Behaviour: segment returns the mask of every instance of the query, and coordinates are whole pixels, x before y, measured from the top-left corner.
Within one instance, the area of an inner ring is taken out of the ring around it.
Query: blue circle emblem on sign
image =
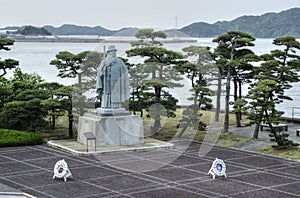
[[[226,167],[225,163],[221,160],[220,159],[216,159],[213,163],[213,171],[217,176],[221,176],[225,175],[226,171]]]

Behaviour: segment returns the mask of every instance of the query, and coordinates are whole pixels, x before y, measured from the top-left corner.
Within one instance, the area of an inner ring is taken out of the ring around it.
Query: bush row
[[[0,147],[16,146],[20,146],[33,145],[42,144],[43,142],[41,135],[36,133],[28,132],[24,131],[20,131],[4,129],[0,129]]]

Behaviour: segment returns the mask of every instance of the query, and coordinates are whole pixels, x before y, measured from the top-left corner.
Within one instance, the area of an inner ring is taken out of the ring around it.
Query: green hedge
[[[41,135],[36,133],[21,131],[12,130],[4,129],[0,129],[0,147],[17,146],[34,145],[43,143]]]

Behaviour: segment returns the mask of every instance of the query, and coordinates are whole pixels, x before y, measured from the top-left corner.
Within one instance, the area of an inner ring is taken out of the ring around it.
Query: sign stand
[[[211,167],[208,173],[208,175],[212,175],[212,176],[214,180],[216,176],[220,177],[224,176],[225,178],[227,177],[226,172],[226,166],[224,162],[223,161],[223,160],[216,158],[213,162]]]
[[[68,177],[72,177],[72,175],[65,160],[64,159],[62,160],[57,161],[57,162],[54,167],[54,174],[53,179],[55,179],[55,177],[60,178],[64,178],[64,182],[66,182]]]

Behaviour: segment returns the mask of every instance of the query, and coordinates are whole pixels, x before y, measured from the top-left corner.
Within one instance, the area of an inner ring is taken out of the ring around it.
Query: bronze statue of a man
[[[101,108],[108,109],[116,109],[121,108],[122,103],[129,99],[129,83],[128,72],[127,68],[124,63],[121,59],[116,57],[116,53],[117,49],[114,45],[110,45],[107,50],[107,53],[105,58],[101,63],[98,69],[97,73],[96,86],[96,90],[97,96],[101,101]]]

